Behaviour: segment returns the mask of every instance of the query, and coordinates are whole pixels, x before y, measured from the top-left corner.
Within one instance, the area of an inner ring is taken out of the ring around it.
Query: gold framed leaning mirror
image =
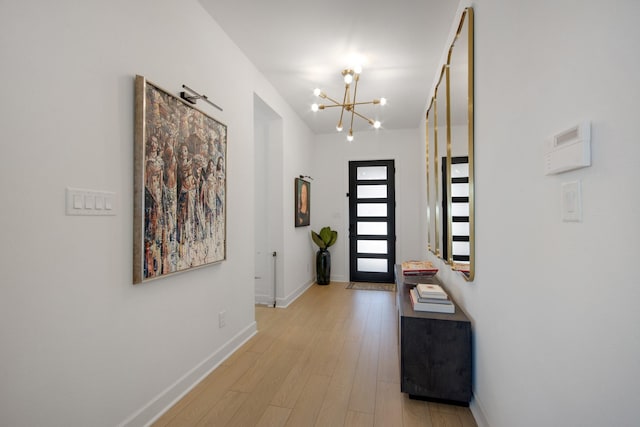
[[[473,99],[473,53],[473,8],[466,8],[462,13],[455,37],[448,51],[447,62],[443,66],[426,118],[427,172],[427,196],[428,248],[470,282],[475,276],[474,213],[474,173],[473,148],[474,144]]]

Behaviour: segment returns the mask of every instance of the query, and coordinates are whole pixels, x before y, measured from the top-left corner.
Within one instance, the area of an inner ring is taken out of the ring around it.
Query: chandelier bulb
[[[313,90],[313,92],[315,96],[320,96],[322,92],[321,89],[317,88]]]
[[[373,126],[375,129],[379,129],[381,125],[381,123],[380,122],[376,120],[373,124]]]
[[[347,141],[352,142],[354,139],[353,135],[351,134],[350,133],[347,137]]]
[[[319,105],[316,103],[315,103],[311,105],[311,109],[313,112],[317,112],[319,109]]]
[[[340,132],[343,130],[343,126],[341,121],[336,127],[336,129],[339,133]]]
[[[386,98],[380,98],[379,102],[380,104],[380,105],[384,106],[387,102]]]
[[[346,73],[344,73],[344,80],[345,84],[349,85],[350,84],[353,82],[353,71],[348,69]]]

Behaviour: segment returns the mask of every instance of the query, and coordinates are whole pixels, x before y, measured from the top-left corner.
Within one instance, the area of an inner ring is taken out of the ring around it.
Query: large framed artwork
[[[295,227],[307,226],[310,225],[310,182],[300,178],[295,178],[294,188],[295,190]]]
[[[222,261],[226,259],[226,161],[227,127],[223,124],[179,98],[162,89],[141,76],[136,76],[135,83],[134,221],[134,241],[133,284],[139,283]]]

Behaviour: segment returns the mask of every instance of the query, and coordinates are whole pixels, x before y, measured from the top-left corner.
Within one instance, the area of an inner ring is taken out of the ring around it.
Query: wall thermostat
[[[553,136],[545,142],[544,165],[545,175],[551,175],[589,166],[591,165],[591,152],[590,148],[591,132],[590,121],[584,121],[572,127]]]

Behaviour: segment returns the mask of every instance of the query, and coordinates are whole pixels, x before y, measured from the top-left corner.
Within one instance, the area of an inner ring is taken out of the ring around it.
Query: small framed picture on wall
[[[294,188],[295,192],[295,227],[308,226],[310,225],[310,182],[300,178],[295,178]]]

